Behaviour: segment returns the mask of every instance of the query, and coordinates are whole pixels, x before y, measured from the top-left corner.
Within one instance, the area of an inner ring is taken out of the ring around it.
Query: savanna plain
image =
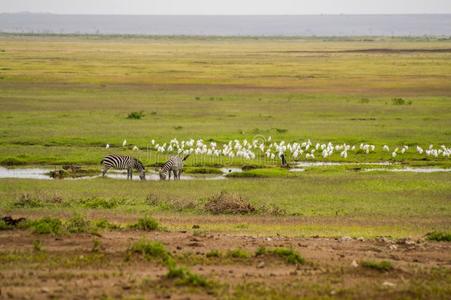
[[[1,34],[0,43],[0,170],[45,168],[51,171],[65,169],[63,175],[82,171],[99,176],[101,158],[110,153],[133,155],[143,162],[150,175],[168,156],[151,149],[151,139],[163,145],[175,137],[179,140],[198,139],[219,144],[234,140],[270,139],[290,143],[346,143],[350,145],[374,144],[375,152],[355,151],[348,156],[315,157],[315,162],[347,162],[343,164],[308,166],[299,173],[281,167],[278,160],[211,159],[194,154],[187,159],[185,170],[192,180],[166,181],[131,181],[93,176],[88,179],[66,177],[57,179],[0,178],[0,279],[0,299],[78,299],[82,298],[169,299],[448,299],[451,292],[451,158],[421,154],[414,148],[451,147],[451,39],[442,38],[326,38],[180,37],[17,35]],[[243,172],[208,180],[222,168],[243,168]],[[443,170],[439,172],[393,172],[393,168]],[[384,145],[406,149],[396,155],[382,150]],[[306,160],[289,158],[290,164]]]

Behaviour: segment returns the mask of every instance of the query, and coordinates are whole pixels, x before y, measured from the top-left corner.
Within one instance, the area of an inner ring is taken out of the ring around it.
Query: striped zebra
[[[174,180],[179,179],[180,179],[181,174],[183,169],[184,162],[189,156],[189,154],[182,159],[181,157],[177,156],[171,156],[167,162],[160,168],[159,172],[160,180],[165,180],[168,175],[170,181],[171,178],[171,172],[172,172],[174,176]]]
[[[118,169],[127,169],[127,179],[132,180],[132,174],[134,168],[139,172],[139,176],[141,180],[145,180],[145,168],[141,161],[133,157],[120,155],[111,154],[106,156],[102,159],[101,164],[103,165],[102,176],[105,176],[106,172],[111,168]]]

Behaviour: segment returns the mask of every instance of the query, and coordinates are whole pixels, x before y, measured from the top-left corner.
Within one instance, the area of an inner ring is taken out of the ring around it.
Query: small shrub
[[[165,248],[164,245],[159,242],[152,242],[144,240],[139,240],[141,241],[136,242],[129,248],[130,252],[134,253],[138,253],[142,255],[147,259],[154,259],[156,258],[161,259],[165,262],[169,259],[170,255]]]
[[[63,223],[58,219],[49,217],[45,217],[43,218],[29,222],[28,227],[32,229],[33,233],[42,234],[50,234],[57,235],[61,234],[64,230]]]
[[[184,128],[181,126],[175,126],[174,129],[176,130],[180,130]]]
[[[249,253],[239,248],[235,249],[232,249],[227,252],[227,257],[236,258],[245,259],[250,257]]]
[[[286,248],[281,248],[267,249],[264,247],[260,247],[255,251],[255,256],[271,255],[274,256],[279,257],[283,259],[289,264],[304,264],[305,262],[304,258],[297,253],[297,252],[292,249]]]
[[[2,160],[0,164],[6,166],[13,166],[22,165],[26,164],[26,162],[17,158],[12,157],[10,157]]]
[[[147,216],[144,217],[137,220],[139,221],[137,223],[130,226],[131,228],[141,230],[147,231],[151,231],[158,230],[160,226],[158,222],[159,221],[157,221],[151,217]]]
[[[374,262],[376,261],[362,261],[361,264],[362,267],[375,270],[382,272],[385,272],[390,271],[394,269],[393,265],[388,261]]]
[[[101,251],[102,249],[102,244],[100,240],[96,239],[93,240],[93,245],[91,249],[91,252],[96,252],[96,253]]]
[[[143,118],[144,116],[144,112],[142,111],[138,112],[132,112],[128,114],[127,119],[133,119],[138,120]]]
[[[11,225],[7,224],[4,220],[0,219],[0,231],[3,230],[9,230],[15,228]]]
[[[393,98],[392,100],[392,104],[395,105],[411,105],[412,103],[412,101],[410,100],[406,101],[405,99],[401,98]]]
[[[105,219],[100,219],[102,220],[97,220],[93,222],[93,225],[95,228],[102,229],[114,230],[122,228],[120,226],[120,225],[113,224],[109,222],[109,221]]]
[[[34,196],[28,193],[21,193],[16,200],[13,205],[15,207],[26,208],[30,208],[43,207],[44,205],[41,200]]]
[[[359,102],[362,104],[367,104],[371,101],[367,98],[361,98]]]
[[[43,245],[42,241],[38,240],[34,240],[33,243],[33,251],[40,252],[43,250],[43,248],[42,250]]]
[[[192,272],[185,268],[176,266],[175,264],[171,264],[167,267],[169,268],[168,272],[165,276],[169,279],[173,279],[177,285],[183,285],[203,287],[208,287],[209,285],[208,281],[202,276],[197,274],[192,273]]]
[[[238,194],[233,194],[222,191],[221,193],[214,195],[208,199],[205,205],[205,209],[210,212],[214,214],[245,214],[255,212],[255,208],[246,200]]]
[[[108,200],[103,198],[91,197],[93,198],[82,199],[80,202],[83,207],[97,209],[99,208],[110,209],[117,207],[119,205],[119,201],[112,199]]]
[[[206,253],[206,257],[208,258],[215,257],[219,257],[221,256],[221,252],[220,254],[219,250],[213,249]]]
[[[451,233],[447,232],[439,232],[436,231],[426,234],[426,239],[434,241],[442,241],[451,242]]]
[[[75,215],[69,219],[66,223],[66,228],[68,232],[73,233],[83,233],[90,232],[91,230],[91,226],[90,221],[79,215]]]
[[[287,129],[279,128],[275,128],[278,133],[285,133],[289,130]]]

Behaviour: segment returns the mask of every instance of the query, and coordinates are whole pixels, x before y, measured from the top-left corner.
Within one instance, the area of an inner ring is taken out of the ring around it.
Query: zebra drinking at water
[[[159,175],[161,180],[165,180],[168,175],[170,181],[171,176],[171,172],[172,172],[174,176],[174,180],[179,179],[180,179],[181,174],[183,169],[183,162],[189,157],[188,153],[183,159],[178,156],[171,156],[167,162],[161,167],[159,171]]]
[[[114,154],[105,156],[100,163],[103,165],[102,176],[105,176],[106,172],[111,168],[118,169],[127,169],[127,179],[132,180],[132,174],[134,168],[139,172],[139,176],[141,180],[145,180],[145,170],[144,166],[141,161],[133,157],[129,156],[117,155]]]

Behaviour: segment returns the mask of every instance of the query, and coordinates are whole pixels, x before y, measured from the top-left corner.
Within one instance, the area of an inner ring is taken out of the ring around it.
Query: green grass
[[[393,270],[394,268],[391,262],[387,261],[379,261],[381,262],[373,261],[362,261],[361,264],[362,267],[365,268],[378,271],[381,272],[387,272]]]
[[[255,253],[255,256],[271,255],[277,257],[279,257],[286,261],[289,264],[304,264],[305,262],[304,258],[294,250],[293,249],[285,248],[278,248],[268,249],[264,247],[258,247]]]
[[[138,221],[137,223],[130,226],[130,228],[146,231],[152,231],[157,230],[161,228],[160,224],[153,218],[149,216],[145,216],[145,217],[138,219]]]
[[[451,242],[451,233],[449,232],[441,232],[433,231],[435,232],[431,232],[426,235],[426,239],[433,241],[440,241]]]
[[[274,140],[302,141],[308,138],[322,142],[373,143],[379,147],[383,145],[419,144],[424,147],[430,144],[448,144],[451,115],[448,108],[451,95],[449,80],[451,66],[450,53],[365,53],[315,53],[315,51],[378,48],[450,48],[451,41],[404,40],[382,39],[373,42],[351,41],[280,39],[232,39],[227,41],[190,38],[171,38],[163,43],[159,38],[114,39],[109,37],[92,39],[80,37],[30,37],[0,36],[0,42],[5,51],[0,54],[0,84],[2,109],[0,113],[0,163],[6,165],[37,164],[98,164],[103,155],[113,152],[136,155],[148,165],[165,160],[166,156],[153,153],[149,158],[144,151],[132,152],[133,144],[144,150],[152,137],[161,143],[172,138],[200,138],[221,142],[237,138],[250,140],[257,135],[272,136]],[[251,163],[239,159],[215,161],[193,156],[186,163],[190,165],[220,164],[235,165]],[[379,153],[368,155],[350,155],[349,160],[389,160],[390,153]],[[126,119],[130,112],[139,112],[140,120]],[[402,99],[407,105],[393,105],[392,99]],[[404,160],[419,159],[418,155],[409,153]],[[121,147],[124,139],[128,141],[128,147]],[[110,149],[104,149],[108,142]]]
[[[238,248],[234,249],[227,250],[226,257],[237,259],[245,259],[250,258],[250,254],[246,251],[242,249]]]

